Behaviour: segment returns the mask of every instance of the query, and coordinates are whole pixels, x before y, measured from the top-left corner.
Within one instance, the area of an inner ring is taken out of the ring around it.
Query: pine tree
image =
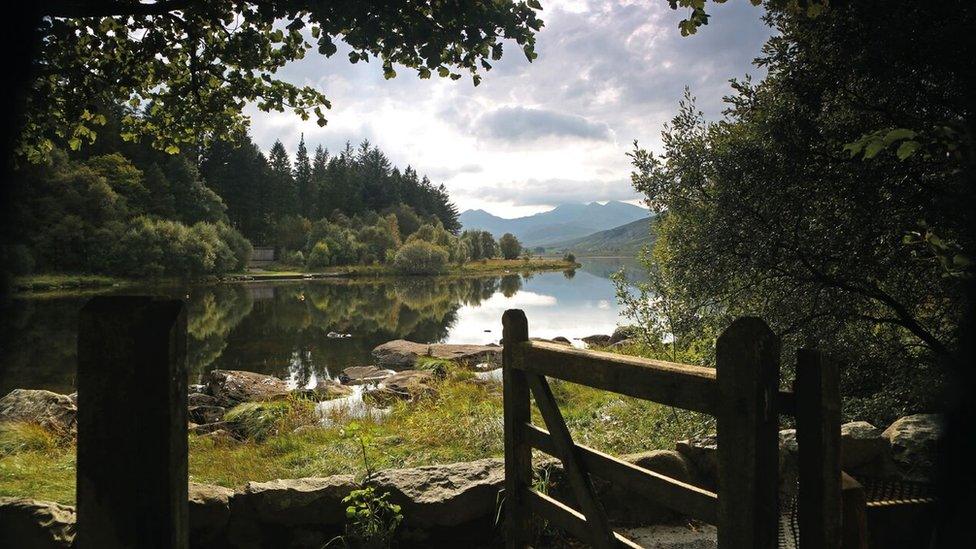
[[[268,158],[271,179],[269,185],[271,193],[270,200],[271,212],[275,219],[285,215],[297,213],[297,193],[293,176],[291,162],[287,152],[280,140],[276,140],[269,153]]]
[[[330,194],[331,188],[328,178],[328,174],[329,152],[320,145],[316,147],[311,167],[311,179],[315,196],[314,207],[309,216],[310,219],[319,219],[326,216],[330,208],[334,208],[333,203],[333,198]]]
[[[302,134],[298,147],[295,160],[294,179],[297,192],[297,200],[300,214],[306,218],[310,218],[316,210],[315,206],[316,196],[316,191],[312,175],[312,168],[307,149],[305,144],[304,135]]]

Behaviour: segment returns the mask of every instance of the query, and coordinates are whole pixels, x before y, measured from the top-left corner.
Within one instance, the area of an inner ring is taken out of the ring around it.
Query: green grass
[[[300,405],[279,403],[248,405],[229,413],[227,417],[259,425],[264,437],[238,442],[191,435],[189,463],[191,481],[241,488],[249,481],[341,474],[365,474],[358,436],[366,441],[370,466],[373,470],[472,460],[503,455],[503,422],[501,385],[477,381],[473,373],[451,364],[443,381],[438,382],[438,397],[396,404],[389,415],[381,420],[357,419],[355,435],[349,433],[350,422],[343,411],[334,413],[332,427],[306,427],[292,433],[293,427],[313,421]],[[673,446],[675,440],[706,431],[710,425],[703,416],[565,382],[552,381],[553,390],[571,431],[578,442],[615,455]],[[28,497],[70,503],[74,501],[74,444],[46,436],[42,428],[18,426],[0,430],[0,495]],[[534,406],[533,419],[539,426],[545,425]],[[266,428],[275,423],[279,428]]]
[[[37,274],[14,278],[14,289],[19,292],[47,292],[68,290],[102,289],[114,286],[130,284],[132,281],[121,278],[103,275],[79,274]]]

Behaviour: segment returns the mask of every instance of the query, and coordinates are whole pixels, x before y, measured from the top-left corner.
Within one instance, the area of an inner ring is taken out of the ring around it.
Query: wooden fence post
[[[182,301],[143,297],[94,297],[80,312],[78,339],[77,531],[75,546],[80,549],[108,549],[136,547],[182,549],[188,546],[188,479],[186,347],[186,316]]]
[[[799,448],[799,494],[798,509],[799,515],[800,549],[838,549],[841,545],[841,467],[840,444],[841,408],[837,365],[823,356],[818,350],[800,349],[797,355],[796,379],[795,383],[797,440]]]
[[[526,548],[531,541],[531,514],[524,497],[524,492],[531,486],[532,474],[531,448],[524,439],[524,425],[530,422],[530,396],[525,372],[514,367],[522,358],[522,354],[518,348],[519,344],[528,341],[528,329],[526,316],[522,310],[512,309],[503,313],[503,395],[505,450],[505,526],[506,548]]]
[[[757,318],[746,317],[735,320],[718,338],[716,349],[718,399],[716,406],[718,449],[718,545],[719,549],[772,549],[777,546],[778,508],[778,416],[776,398],[778,393],[780,345],[778,339],[764,322]]]

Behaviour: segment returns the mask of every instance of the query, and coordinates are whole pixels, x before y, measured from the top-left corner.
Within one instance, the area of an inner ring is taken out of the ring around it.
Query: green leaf
[[[904,160],[913,155],[920,146],[920,142],[912,140],[907,140],[902,143],[897,150],[896,154],[899,160]]]
[[[166,146],[164,150],[167,154],[169,154],[174,155],[180,153],[180,149],[177,145],[171,144],[167,146]]]
[[[905,139],[914,139],[916,136],[916,132],[906,128],[898,128],[888,131],[884,138],[884,146],[888,146],[897,141]]]
[[[850,157],[854,158],[853,157],[860,153],[864,146],[864,142],[863,139],[855,142],[848,143],[844,145],[843,150],[850,152]]]
[[[877,155],[884,147],[883,141],[875,139],[868,143],[864,150],[864,159],[870,159]]]
[[[76,151],[80,150],[82,142],[80,138],[74,137],[68,140],[68,143],[71,150]]]
[[[527,0],[527,4],[530,8],[541,11],[544,9],[538,0]]]

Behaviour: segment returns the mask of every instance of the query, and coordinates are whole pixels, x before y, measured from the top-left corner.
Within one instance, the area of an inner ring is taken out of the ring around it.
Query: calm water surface
[[[573,273],[555,272],[458,279],[421,277],[374,279],[236,283],[203,286],[142,288],[138,292],[182,298],[188,302],[188,348],[191,383],[211,369],[240,369],[275,375],[301,385],[314,378],[333,377],[345,367],[371,363],[370,350],[391,339],[405,339],[418,342],[479,343],[497,342],[501,335],[501,314],[508,308],[522,308],[527,314],[531,336],[578,338],[597,333],[609,333],[622,321],[609,275],[625,265],[631,271],[635,264],[622,260],[589,260]],[[80,297],[35,297],[15,299],[4,323],[9,331],[0,352],[0,396],[15,388],[42,388],[64,393],[73,392],[76,363],[76,328],[79,310],[90,296]],[[350,335],[343,338],[330,337],[330,332]]]

